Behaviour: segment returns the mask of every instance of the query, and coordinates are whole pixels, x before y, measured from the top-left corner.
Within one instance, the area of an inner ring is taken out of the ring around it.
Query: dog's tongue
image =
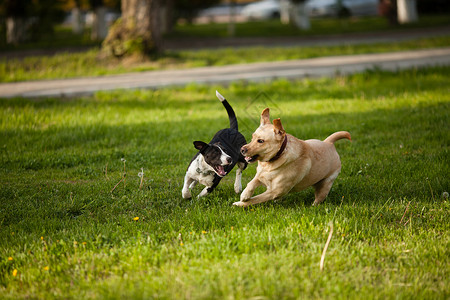
[[[223,166],[219,165],[217,168],[218,174],[221,176],[225,176],[226,174],[225,170],[224,170]]]

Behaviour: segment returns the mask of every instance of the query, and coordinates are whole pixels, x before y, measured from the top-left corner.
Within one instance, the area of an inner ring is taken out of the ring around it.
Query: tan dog
[[[269,118],[269,108],[265,108],[261,115],[260,125],[252,135],[252,141],[241,148],[241,152],[245,157],[246,161],[250,163],[258,161],[257,174],[248,184],[240,196],[240,201],[232,204],[238,206],[247,206],[279,198],[289,193],[303,190],[311,186],[315,187],[315,200],[313,205],[318,205],[326,198],[341,169],[340,159],[333,143],[338,140],[344,138],[351,140],[350,134],[345,131],[335,132],[323,141],[313,139],[304,141],[286,133],[279,119],[275,119],[272,125]],[[262,185],[266,186],[267,190],[260,194],[252,197],[256,188]]]

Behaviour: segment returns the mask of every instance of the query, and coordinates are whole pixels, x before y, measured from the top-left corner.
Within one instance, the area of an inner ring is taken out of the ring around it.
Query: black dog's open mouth
[[[251,157],[246,156],[245,159],[247,162],[248,163],[252,163],[256,161],[259,155],[255,155]]]
[[[223,169],[225,168],[221,165],[216,165],[213,167],[215,171],[218,175],[222,177],[226,175],[228,173]]]

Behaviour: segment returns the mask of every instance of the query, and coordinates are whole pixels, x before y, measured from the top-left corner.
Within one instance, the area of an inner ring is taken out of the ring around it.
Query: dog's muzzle
[[[242,146],[241,149],[241,154],[245,156],[245,155],[247,152],[248,151],[246,147],[244,146]]]

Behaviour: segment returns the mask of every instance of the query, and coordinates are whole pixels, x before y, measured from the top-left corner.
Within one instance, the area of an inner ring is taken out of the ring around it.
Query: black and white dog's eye
[[[264,143],[264,140],[260,139],[258,139],[257,142],[260,143]]]

